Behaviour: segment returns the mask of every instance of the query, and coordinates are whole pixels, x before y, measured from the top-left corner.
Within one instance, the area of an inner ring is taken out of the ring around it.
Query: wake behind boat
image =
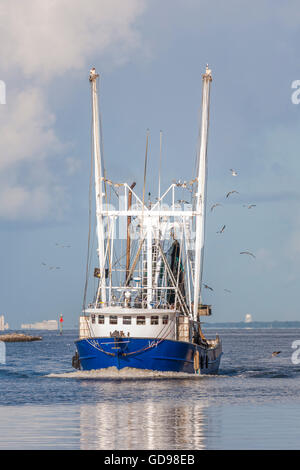
[[[94,68],[89,72],[92,96],[93,134],[93,162],[95,174],[95,184],[98,254],[99,266],[94,270],[97,286],[93,302],[86,307],[84,299],[83,313],[79,320],[79,339],[75,342],[77,350],[72,362],[73,367],[83,370],[104,369],[114,366],[118,369],[132,368],[156,371],[181,372],[192,374],[217,374],[222,353],[221,338],[207,339],[202,331],[200,318],[211,314],[211,306],[202,304],[201,297],[205,220],[207,160],[207,145],[211,72],[207,67],[203,76],[201,138],[201,143],[198,154],[197,174],[189,181],[175,181],[161,194],[159,174],[157,198],[153,201],[145,197],[148,148],[148,134],[146,144],[145,165],[142,194],[138,195],[134,189],[137,184],[117,183],[107,178],[103,160],[99,119],[97,86],[99,76]]]

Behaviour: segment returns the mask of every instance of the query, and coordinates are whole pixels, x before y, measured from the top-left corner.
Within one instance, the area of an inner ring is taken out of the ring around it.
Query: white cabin
[[[108,307],[99,309],[86,309],[86,316],[80,316],[80,338],[87,337],[111,337],[117,331],[122,336],[140,338],[163,338],[175,340],[176,336],[176,317],[178,313],[172,310],[154,309],[150,310],[142,309],[135,309],[115,307]]]

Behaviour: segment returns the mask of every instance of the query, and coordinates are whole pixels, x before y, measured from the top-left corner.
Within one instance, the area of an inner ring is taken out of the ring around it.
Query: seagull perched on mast
[[[239,194],[239,192],[235,190],[228,192],[226,196],[227,199],[231,194],[235,193]]]

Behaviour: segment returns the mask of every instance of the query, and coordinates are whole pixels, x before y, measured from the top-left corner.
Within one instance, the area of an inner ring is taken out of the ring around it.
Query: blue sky
[[[207,215],[204,279],[215,291],[204,291],[204,300],[213,306],[213,321],[240,321],[250,312],[254,320],[299,320],[298,293],[300,282],[300,189],[300,106],[292,103],[292,81],[300,79],[300,66],[298,48],[300,33],[300,14],[298,1],[266,1],[122,0],[82,0],[28,1],[2,0],[0,14],[2,28],[0,35],[0,79],[6,82],[6,105],[0,105],[0,275],[1,295],[0,312],[14,329],[22,323],[57,318],[60,313],[64,315],[66,327],[75,327],[82,306],[88,231],[88,199],[91,109],[88,76],[90,67],[94,65],[101,74],[100,99],[104,139],[104,157],[108,175],[116,181],[137,181],[137,191],[142,191],[146,130],[150,130],[148,190],[155,193],[159,158],[159,130],[163,130],[163,186],[175,179],[193,177],[198,133],[201,96],[201,76],[208,62],[212,70],[211,113],[208,152],[209,167],[208,207],[217,202],[223,205]],[[47,271],[42,264],[60,266],[61,270]],[[226,199],[225,194],[233,188],[240,193]],[[246,250],[253,252],[257,258],[239,255]],[[222,235],[215,234],[225,223],[227,228]],[[230,167],[238,171],[238,177],[231,176]],[[71,249],[58,247],[56,243],[71,245]],[[244,204],[257,204],[250,211]]]

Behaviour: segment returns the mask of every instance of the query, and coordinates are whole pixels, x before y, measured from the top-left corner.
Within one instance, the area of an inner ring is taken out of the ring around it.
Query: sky
[[[76,328],[83,301],[88,230],[88,199],[91,144],[91,114],[89,70],[94,65],[100,74],[100,105],[103,128],[104,159],[108,176],[115,181],[137,182],[136,190],[141,193],[147,128],[150,134],[148,189],[155,192],[159,163],[159,131],[163,131],[162,187],[167,187],[173,179],[194,177],[201,100],[202,76],[207,62],[212,70],[210,121],[208,152],[208,207],[203,281],[214,288],[203,292],[203,300],[212,305],[213,315],[209,322],[243,321],[250,312],[254,321],[300,320],[298,302],[300,279],[300,104],[292,100],[293,82],[300,79],[300,62],[298,48],[300,36],[300,17],[299,2],[270,0],[208,0],[49,0],[2,0],[0,7],[0,79],[6,87],[5,105],[0,99],[0,312],[12,328],[17,329],[23,323],[54,319],[63,314],[66,327]],[[248,250],[255,254],[255,258],[239,253]],[[216,202],[223,204],[211,212],[209,208]],[[49,271],[44,264],[62,268]],[[215,233],[225,224],[224,234]],[[225,198],[231,189],[239,192]],[[238,176],[232,176],[230,168],[237,170]]]

